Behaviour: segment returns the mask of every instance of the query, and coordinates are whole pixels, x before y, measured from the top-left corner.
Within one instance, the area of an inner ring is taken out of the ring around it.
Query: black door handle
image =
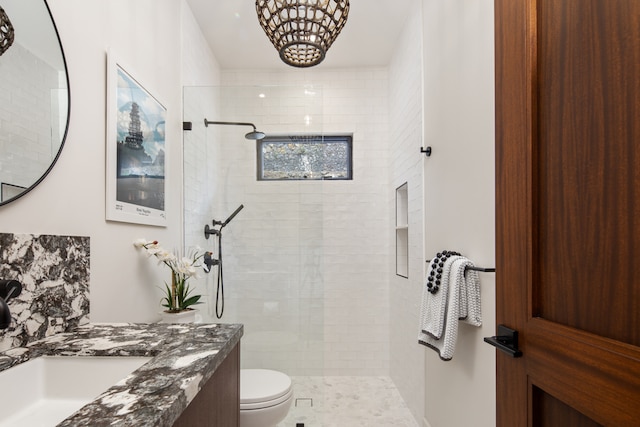
[[[522,357],[522,352],[518,348],[518,332],[503,325],[497,325],[498,335],[491,337],[485,337],[484,340],[487,343],[508,354],[512,357]]]

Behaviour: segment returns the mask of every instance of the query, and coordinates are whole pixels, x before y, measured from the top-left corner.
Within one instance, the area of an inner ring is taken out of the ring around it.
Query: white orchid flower
[[[153,242],[149,242],[147,239],[141,238],[137,239],[133,243],[136,248],[141,248],[150,243],[152,243]]]
[[[189,258],[183,257],[180,261],[178,265],[178,270],[179,268],[180,273],[184,274],[186,278],[196,276],[197,272],[196,266],[194,264],[193,260]]]
[[[153,256],[157,258],[160,264],[164,264],[171,269],[172,275],[181,286],[176,287],[166,284],[166,293],[162,305],[170,310],[183,310],[194,304],[199,304],[200,295],[192,295],[190,287],[186,284],[186,280],[192,277],[198,277],[197,273],[202,265],[200,261],[204,256],[204,251],[198,248],[190,252],[193,258],[183,257],[179,257],[174,253],[168,251],[161,247],[157,240],[149,241],[145,239],[138,239],[134,241],[135,248],[144,248],[149,257]]]
[[[156,248],[152,247],[150,248],[146,248],[147,252],[147,254],[149,257],[153,256],[157,256],[158,253],[162,251],[162,248]]]
[[[172,253],[164,249],[160,248],[159,248],[155,251],[154,255],[158,258],[160,262],[166,262],[170,263],[175,261],[176,259],[175,255]]]

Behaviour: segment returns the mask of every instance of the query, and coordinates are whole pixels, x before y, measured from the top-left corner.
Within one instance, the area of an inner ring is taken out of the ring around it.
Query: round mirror
[[[46,0],[1,0],[0,5],[0,177],[0,205],[13,201],[28,192],[44,179],[55,163],[62,149],[68,127],[70,106],[68,77],[62,45]]]

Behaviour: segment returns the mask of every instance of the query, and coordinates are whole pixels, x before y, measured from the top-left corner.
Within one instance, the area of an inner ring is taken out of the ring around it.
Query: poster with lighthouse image
[[[166,226],[165,202],[166,156],[165,122],[166,116],[166,108],[116,60],[111,52],[109,56],[108,78],[107,163],[107,220]]]

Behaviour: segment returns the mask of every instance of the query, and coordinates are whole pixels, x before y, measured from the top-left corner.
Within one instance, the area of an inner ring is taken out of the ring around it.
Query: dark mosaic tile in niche
[[[0,278],[19,280],[23,286],[22,294],[11,301],[9,305],[13,319],[10,328],[0,332],[0,352],[9,348],[23,346],[31,342],[56,333],[70,330],[89,321],[89,284],[90,262],[90,237],[19,234],[0,233]]]

